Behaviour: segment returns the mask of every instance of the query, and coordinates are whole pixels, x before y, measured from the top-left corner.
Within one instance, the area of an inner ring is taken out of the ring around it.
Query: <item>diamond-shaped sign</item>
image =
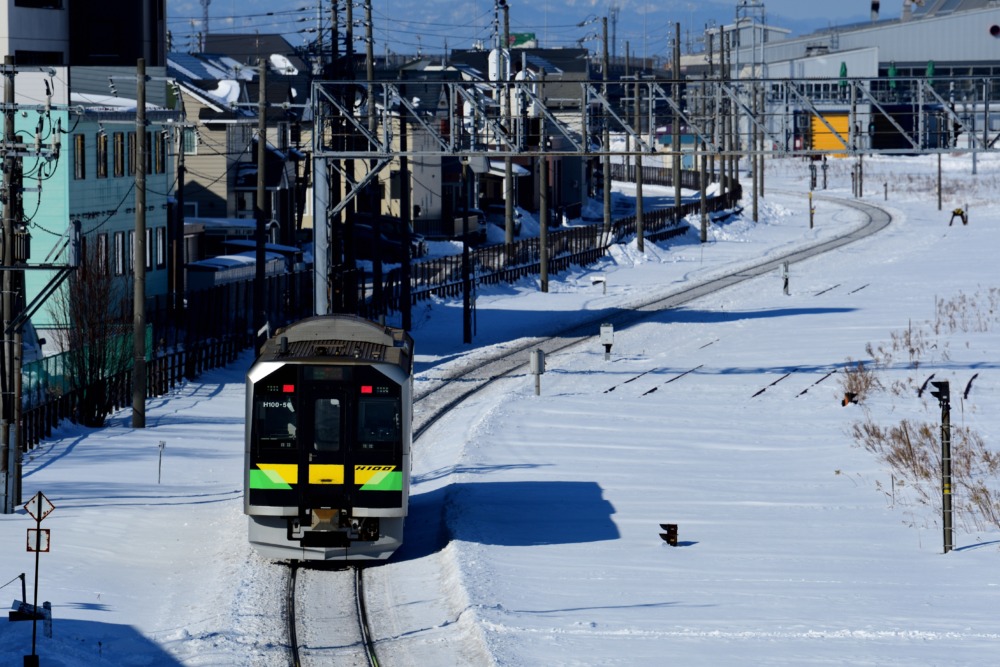
[[[42,492],[38,492],[24,505],[24,509],[39,523],[54,510],[54,505],[46,498]]]

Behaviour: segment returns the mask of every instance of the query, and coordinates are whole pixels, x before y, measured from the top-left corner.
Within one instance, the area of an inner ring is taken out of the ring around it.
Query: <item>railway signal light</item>
[[[660,524],[660,528],[667,532],[660,533],[660,536],[668,545],[676,547],[678,544],[678,528],[677,524]]]
[[[931,381],[931,395],[938,399],[941,409],[941,460],[942,482],[942,512],[944,553],[950,552],[953,547],[953,517],[952,494],[951,440],[950,413],[950,383],[946,381]]]
[[[934,381],[930,383],[934,389],[929,393],[937,399],[943,408],[950,404],[950,383],[947,381]]]

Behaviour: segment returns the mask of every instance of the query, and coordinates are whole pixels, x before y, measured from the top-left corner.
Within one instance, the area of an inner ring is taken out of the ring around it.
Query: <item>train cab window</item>
[[[399,399],[389,398],[370,398],[360,400],[358,408],[358,438],[359,446],[363,449],[385,449],[394,445],[401,438],[400,409]]]
[[[295,447],[297,427],[296,413],[290,396],[277,396],[264,394],[256,399],[256,410],[259,447],[271,449],[290,449]]]
[[[331,398],[324,398],[315,400],[314,407],[314,448],[318,451],[333,452],[340,450],[341,418],[341,403],[339,399]]]

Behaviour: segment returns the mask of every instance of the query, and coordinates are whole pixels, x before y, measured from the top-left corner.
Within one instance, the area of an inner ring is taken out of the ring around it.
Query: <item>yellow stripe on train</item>
[[[278,464],[258,463],[257,467],[264,472],[267,477],[273,481],[281,481],[290,485],[295,485],[298,481],[298,466],[295,464]]]
[[[391,465],[359,465],[354,467],[354,483],[357,485],[363,485],[369,483],[374,478],[380,478],[386,474],[395,470],[397,466]]]
[[[340,485],[344,484],[344,465],[323,465],[317,464],[309,466],[309,484],[335,484]]]

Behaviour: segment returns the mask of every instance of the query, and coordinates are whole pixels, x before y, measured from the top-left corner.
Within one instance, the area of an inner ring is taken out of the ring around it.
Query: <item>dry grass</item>
[[[992,331],[1000,320],[1000,288],[991,288],[973,295],[961,294],[950,300],[936,299],[934,321],[915,327],[911,322],[905,330],[891,333],[887,343],[865,346],[871,361],[867,364],[849,359],[841,380],[843,391],[855,394],[861,403],[885,389],[881,374],[892,369],[905,368],[915,370],[934,362],[948,360],[948,343],[944,337],[962,333],[976,334]],[[896,486],[904,487],[907,499],[929,508],[941,509],[941,449],[942,435],[939,422],[905,419],[886,425],[878,423],[866,407],[864,418],[852,424],[850,431],[855,442],[880,459],[891,471],[894,482],[893,500]],[[1000,528],[1000,455],[987,447],[983,438],[970,427],[951,425],[952,500],[955,525],[970,530]],[[890,384],[890,392],[893,398],[890,413],[902,410],[903,405],[912,404],[921,381],[911,375]],[[925,409],[935,409],[936,405],[925,403]]]
[[[941,506],[941,430],[938,424],[903,420],[895,425],[884,427],[873,422],[870,417],[851,426],[854,440],[889,466],[897,485],[909,487],[915,502],[939,510]],[[953,516],[969,530],[983,530],[989,527],[1000,527],[1000,456],[988,449],[980,436],[969,428],[952,426],[951,432]]]
[[[874,393],[882,389],[882,385],[877,373],[873,370],[871,365],[867,366],[863,361],[854,361],[849,359],[840,376],[840,384],[844,394],[853,396],[855,402],[862,403]]]

